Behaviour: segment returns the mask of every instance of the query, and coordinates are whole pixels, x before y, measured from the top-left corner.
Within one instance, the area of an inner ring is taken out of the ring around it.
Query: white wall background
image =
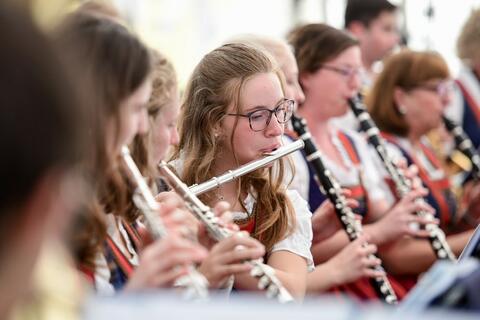
[[[217,46],[230,37],[240,33],[255,33],[278,37],[283,37],[296,23],[309,22],[324,22],[342,28],[345,0],[143,0],[113,0],[116,6],[146,43],[162,51],[173,61],[179,75],[180,84],[184,84],[193,68],[203,55]],[[455,42],[461,27],[473,7],[480,7],[480,0],[398,0],[392,2],[403,6],[409,35],[409,46],[416,50],[431,49],[439,51],[447,60],[454,74],[457,72],[459,64],[455,52]],[[428,6],[433,6],[434,14],[432,18],[428,18],[426,14]]]

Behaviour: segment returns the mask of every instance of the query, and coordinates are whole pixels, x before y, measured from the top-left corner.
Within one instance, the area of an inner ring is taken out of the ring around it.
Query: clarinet
[[[378,128],[373,121],[358,97],[349,99],[349,106],[359,121],[361,130],[366,134],[369,142],[374,148],[382,161],[386,170],[391,177],[394,183],[397,195],[401,198],[411,191],[411,183],[398,168],[388,154],[385,142],[381,136]],[[446,240],[445,234],[439,226],[433,223],[427,223],[424,228],[429,232],[429,241],[433,250],[436,255],[437,259],[456,261],[455,255]],[[424,211],[417,211],[415,215],[432,220],[433,216],[429,213]],[[421,197],[414,200],[419,203],[424,203],[425,200]]]
[[[165,179],[166,183],[182,197],[190,210],[196,217],[206,228],[212,238],[218,242],[233,235],[234,231],[222,226],[218,218],[209,207],[204,204],[170,169],[163,160],[159,165],[160,175]],[[293,302],[293,298],[286,288],[282,284],[275,274],[274,269],[262,262],[262,258],[254,260],[244,261],[252,266],[250,273],[251,276],[258,280],[258,289],[266,291],[267,298],[275,298],[281,303]]]
[[[133,196],[133,201],[142,214],[145,220],[147,228],[154,239],[160,239],[167,236],[167,230],[160,218],[158,212],[159,206],[146,182],[130,154],[128,147],[124,146],[122,148],[122,157],[129,171],[130,179],[138,186]],[[181,287],[187,289],[184,293],[187,299],[205,300],[208,296],[208,282],[204,276],[191,266],[189,266],[187,274],[177,279],[175,286]]]
[[[345,196],[341,193],[341,189],[340,185],[323,163],[320,152],[317,148],[307,127],[306,120],[293,114],[292,119],[293,129],[304,142],[305,144],[304,150],[306,154],[306,158],[309,163],[315,172],[315,178],[321,190],[334,205],[335,212],[348,236],[349,240],[353,241],[359,237],[362,233],[362,227],[361,222],[357,220],[351,208],[347,205]],[[398,304],[398,299],[387,277],[384,276],[370,279],[371,284],[375,290],[379,298],[388,304]],[[383,267],[379,265],[373,269],[377,271],[384,271]],[[370,258],[379,258],[371,253]]]
[[[480,157],[477,151],[474,147],[470,139],[466,134],[462,128],[453,121],[445,116],[442,116],[443,121],[446,128],[453,136],[455,141],[456,148],[462,152],[470,161],[472,165],[472,174],[476,181],[480,179]]]

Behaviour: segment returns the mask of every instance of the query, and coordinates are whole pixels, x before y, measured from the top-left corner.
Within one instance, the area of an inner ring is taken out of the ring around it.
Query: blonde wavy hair
[[[233,103],[235,110],[240,113],[240,95],[243,87],[248,80],[261,73],[273,73],[277,75],[284,90],[284,83],[283,78],[279,70],[268,53],[252,46],[238,43],[232,43],[221,46],[205,56],[196,67],[187,85],[181,109],[179,130],[180,142],[171,159],[182,159],[184,163],[181,177],[183,181],[189,185],[203,182],[213,177],[213,164],[221,148],[221,144],[215,136],[214,131],[215,126],[222,120],[227,111],[228,106]],[[256,227],[253,236],[264,244],[268,253],[274,244],[283,239],[290,234],[296,224],[294,209],[285,192],[283,181],[285,164],[281,161],[278,166],[273,166],[268,169],[258,170],[237,180],[237,192],[239,203],[244,204],[240,194],[253,190],[256,192]],[[212,205],[217,199],[210,193],[202,196],[202,200]],[[236,119],[232,134],[229,138],[234,150],[233,139],[238,121]]]
[[[147,110],[149,117],[149,127],[153,128],[156,117],[160,115],[163,110],[172,100],[178,84],[175,69],[173,65],[163,54],[151,48],[150,53],[152,60],[152,71],[150,76],[152,80],[152,91],[147,106]],[[150,177],[154,177],[158,176],[158,172],[156,168],[157,163],[154,163],[150,149],[151,142],[151,129],[149,129],[149,133],[145,135],[137,135],[134,140],[131,146],[132,153],[137,165],[144,176]]]

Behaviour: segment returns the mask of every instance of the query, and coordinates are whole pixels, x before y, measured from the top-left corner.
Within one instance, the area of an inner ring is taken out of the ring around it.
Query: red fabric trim
[[[361,165],[361,162],[359,158],[356,150],[354,146],[351,141],[345,133],[338,131],[338,136],[348,155],[350,159],[354,165]],[[349,197],[359,200],[365,199],[366,213],[365,219],[368,214],[369,202],[368,195],[367,191],[362,184],[354,186],[346,186],[342,185],[342,188],[345,188],[351,191],[352,195]]]
[[[253,233],[255,229],[256,219],[251,219],[249,222],[243,225],[239,225],[240,230],[242,231],[246,231],[250,233],[251,234]]]
[[[447,177],[443,179],[434,181],[435,180],[431,180],[427,172],[418,160],[413,154],[410,154],[411,159],[417,166],[419,170],[419,176],[425,184],[429,190],[431,194],[435,199],[440,209],[440,215],[441,221],[446,224],[450,223],[451,217],[451,213],[447,202],[442,192],[446,189],[450,189],[450,183]],[[422,150],[428,159],[435,168],[441,169],[440,162],[436,158],[433,153],[434,152],[422,143],[420,143]],[[395,137],[387,133],[382,132],[381,135],[388,141],[392,143],[397,145]]]
[[[349,139],[343,132],[339,131],[338,134],[338,136],[340,140],[344,146],[346,150],[348,155],[352,162],[356,165],[360,164],[360,159],[359,161],[358,155],[354,147]]]
[[[424,181],[427,185],[432,195],[436,200],[440,208],[441,221],[445,221],[445,224],[449,224],[451,219],[451,213],[447,202],[442,192],[444,190],[450,188],[450,184],[447,177],[443,179],[434,181],[435,180],[430,180],[428,174],[425,169],[419,166],[419,161],[414,157],[416,156],[411,155],[413,160],[416,162],[419,169],[419,175]],[[433,152],[428,148],[425,145],[421,144],[422,150],[432,164],[436,168],[441,169],[440,161],[434,157]]]
[[[138,249],[142,247],[142,241],[138,232],[136,228],[132,224],[128,223],[122,221],[122,224],[127,232],[130,238],[134,244],[136,249]]]
[[[79,265],[78,268],[86,277],[88,281],[92,283],[94,286],[95,282],[95,273],[93,269],[84,265]]]
[[[115,243],[111,238],[110,236],[107,236],[107,239],[106,239],[108,247],[111,249],[115,259],[119,266],[127,277],[131,277],[130,276],[134,269],[133,265],[132,265],[128,259],[121,251]]]
[[[354,282],[334,287],[329,291],[336,292],[343,292],[352,297],[356,298],[361,301],[376,300],[380,300],[375,290],[372,286],[369,278],[364,277],[359,279]],[[407,290],[396,279],[389,275],[387,276],[397,297],[400,301],[406,296]]]
[[[351,194],[350,198],[360,199],[361,198],[366,197],[366,193],[364,187],[361,185],[357,185],[355,186],[349,186],[345,187],[349,190],[350,190]]]

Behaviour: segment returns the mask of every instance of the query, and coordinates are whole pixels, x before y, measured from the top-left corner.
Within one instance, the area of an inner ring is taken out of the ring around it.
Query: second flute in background
[[[161,239],[167,235],[167,230],[163,224],[159,215],[159,206],[145,180],[141,174],[137,166],[131,156],[128,147],[124,146],[122,148],[122,157],[129,171],[130,178],[137,188],[133,196],[133,201],[144,217],[146,225],[151,235],[155,239]],[[185,297],[188,299],[205,300],[208,296],[208,282],[204,276],[191,266],[189,266],[187,274],[177,279],[176,286],[185,288]]]

